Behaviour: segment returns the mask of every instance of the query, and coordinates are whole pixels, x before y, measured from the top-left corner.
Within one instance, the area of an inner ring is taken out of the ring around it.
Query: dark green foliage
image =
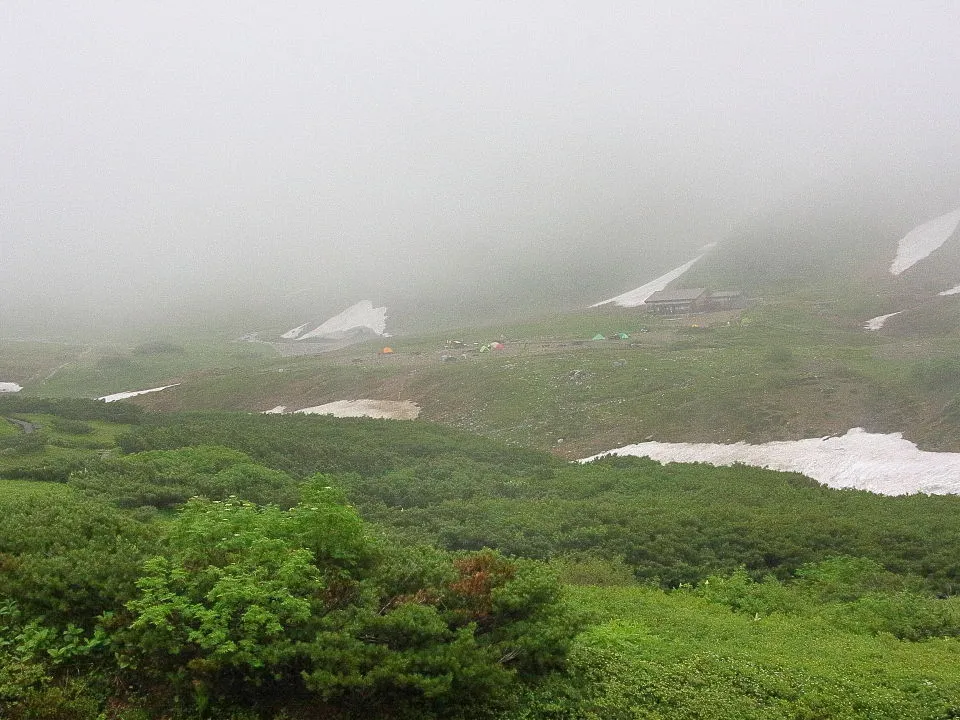
[[[23,479],[47,482],[66,483],[71,473],[85,467],[87,461],[74,457],[43,456],[39,459],[29,462],[25,462],[3,469],[2,477],[13,479]]]
[[[245,453],[221,447],[203,445],[166,451],[152,451],[111,458],[89,463],[83,468],[72,473],[69,480],[71,486],[90,494],[105,498],[124,508],[147,506],[163,509],[181,504],[191,497],[200,495],[221,500],[235,496],[260,504],[272,503],[288,507],[296,502],[297,494],[296,483],[285,473],[255,464]]]
[[[419,423],[304,417],[246,416],[218,413],[152,417],[124,437],[121,443],[127,451],[175,448],[208,440],[246,453],[257,462],[298,475],[329,472],[366,517],[397,530],[397,536],[462,551],[493,547],[509,554],[545,559],[583,551],[626,562],[640,579],[671,587],[744,566],[757,579],[769,573],[786,579],[802,565],[839,555],[871,558],[893,572],[920,575],[938,592],[955,593],[960,589],[960,498],[949,496],[882,497],[867,492],[831,490],[803,476],[745,467],[717,468],[705,465],[660,464],[637,458],[612,458],[584,466],[564,464],[551,457]]]
[[[66,679],[48,684],[43,684],[30,688],[12,700],[6,707],[5,720],[97,720],[102,716],[99,711],[101,703],[96,694],[91,692],[86,682],[78,679]]]
[[[58,485],[58,492],[26,495],[0,496],[0,598],[13,598],[30,617],[43,617],[48,622],[61,627],[69,623],[91,627],[100,613],[119,607],[131,596],[144,554],[152,545],[149,529],[113,508],[84,498]]]
[[[3,718],[51,718],[95,718],[101,705],[97,692],[91,692],[100,679],[90,675],[82,681],[71,677],[79,671],[90,673],[95,656],[103,657],[108,635],[100,628],[89,632],[71,623],[64,628],[58,628],[26,615],[14,601],[3,599],[0,603],[0,706],[6,710]]]
[[[134,404],[121,402],[107,403],[98,400],[75,398],[42,398],[20,395],[0,396],[0,416],[7,416],[21,413],[52,414],[66,420],[77,420],[84,421],[99,420],[122,424],[138,424],[144,415],[144,411]]]
[[[960,499],[952,496],[881,497],[867,492],[831,490],[803,477],[740,466],[719,469],[704,465],[662,465],[649,460],[618,458],[581,466],[566,466],[535,478],[475,474],[466,460],[455,469],[434,466],[417,472],[394,471],[380,477],[342,476],[339,481],[368,516],[410,534],[455,549],[498,548],[508,553],[541,558],[587,551],[627,562],[641,579],[671,587],[699,581],[715,572],[730,572],[742,565],[757,578],[770,573],[785,579],[804,564],[841,554],[871,558],[891,571],[921,576],[939,593],[960,591]]]
[[[537,475],[563,464],[545,453],[510,447],[498,442],[428,424],[294,415],[279,416],[245,415],[233,413],[185,413],[147,417],[146,423],[118,439],[120,447],[127,453],[178,448],[201,444],[226,446],[247,453],[258,463],[302,477],[319,472],[355,472],[365,476],[373,476],[417,462],[437,459],[458,461],[468,458],[473,466],[512,475]]]
[[[6,455],[21,456],[34,455],[43,452],[47,444],[48,439],[45,433],[38,431],[34,431],[29,433],[24,432],[13,436],[0,437],[0,451]]]
[[[91,425],[85,421],[72,419],[61,417],[55,417],[51,423],[52,429],[60,433],[75,435],[84,435],[92,433],[93,429]]]

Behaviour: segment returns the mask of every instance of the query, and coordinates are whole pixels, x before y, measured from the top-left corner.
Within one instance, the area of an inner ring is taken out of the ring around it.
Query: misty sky
[[[62,2],[3,0],[0,17],[0,331],[20,317],[98,302],[127,309],[167,303],[210,285],[322,289],[345,306],[381,287],[423,288],[439,277],[509,274],[514,268],[622,254],[624,262],[657,270],[799,192],[865,171],[919,177],[960,161],[960,2],[937,2],[455,2],[277,2],[146,0]],[[628,290],[619,277],[605,296]]]

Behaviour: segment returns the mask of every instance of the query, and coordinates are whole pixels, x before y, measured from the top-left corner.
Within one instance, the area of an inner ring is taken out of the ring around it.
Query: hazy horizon
[[[760,3],[557,3],[544,10],[516,3],[360,3],[338,9],[309,3],[12,2],[0,18],[0,334],[185,311],[190,305],[271,304],[298,292],[317,300],[318,315],[369,297],[378,303],[427,301],[489,304],[536,279],[572,305],[609,277],[606,298],[685,259],[696,247],[725,238],[804,197],[864,193],[890,198],[889,216],[899,219],[960,205],[960,42],[960,6],[953,3],[808,3],[790,8]]]

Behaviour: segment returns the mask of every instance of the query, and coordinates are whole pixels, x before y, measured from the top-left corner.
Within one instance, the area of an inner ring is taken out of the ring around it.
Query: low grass
[[[84,351],[83,347],[66,343],[8,340],[0,340],[0,381],[15,382],[24,385],[39,381],[64,363],[74,360]]]
[[[25,387],[24,393],[49,397],[97,397],[118,392],[143,389],[180,382],[185,378],[201,372],[240,370],[272,357],[274,353],[269,346],[257,343],[225,342],[205,342],[194,340],[179,344],[171,343],[172,347],[161,351],[151,351],[152,345],[147,343],[132,347],[102,346],[94,348],[83,357],[62,368],[54,376]]]

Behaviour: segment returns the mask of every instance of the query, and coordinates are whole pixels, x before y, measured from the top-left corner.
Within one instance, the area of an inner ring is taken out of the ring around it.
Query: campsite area
[[[631,308],[603,307],[533,320],[373,340],[320,355],[279,357],[263,344],[174,335],[166,345],[111,346],[93,350],[59,369],[51,379],[24,387],[23,394],[96,397],[121,391],[181,384],[130,400],[144,407],[164,411],[204,409],[264,412],[283,405],[288,412],[335,402],[359,400],[410,401],[420,408],[418,417],[575,459],[643,440],[678,442],[760,442],[840,435],[857,426],[872,432],[901,432],[927,450],[959,451],[949,387],[960,343],[949,331],[917,341],[894,328],[875,333],[863,331],[864,309],[856,296],[825,304],[814,296],[761,299],[745,310],[660,318]],[[598,333],[608,336],[625,331],[629,339],[590,340]],[[497,341],[504,349],[480,353],[479,347]],[[4,365],[8,344],[0,343],[0,370]],[[11,370],[24,358],[14,353]],[[35,345],[32,352],[45,353],[45,345]],[[395,352],[382,354],[386,341]]]

